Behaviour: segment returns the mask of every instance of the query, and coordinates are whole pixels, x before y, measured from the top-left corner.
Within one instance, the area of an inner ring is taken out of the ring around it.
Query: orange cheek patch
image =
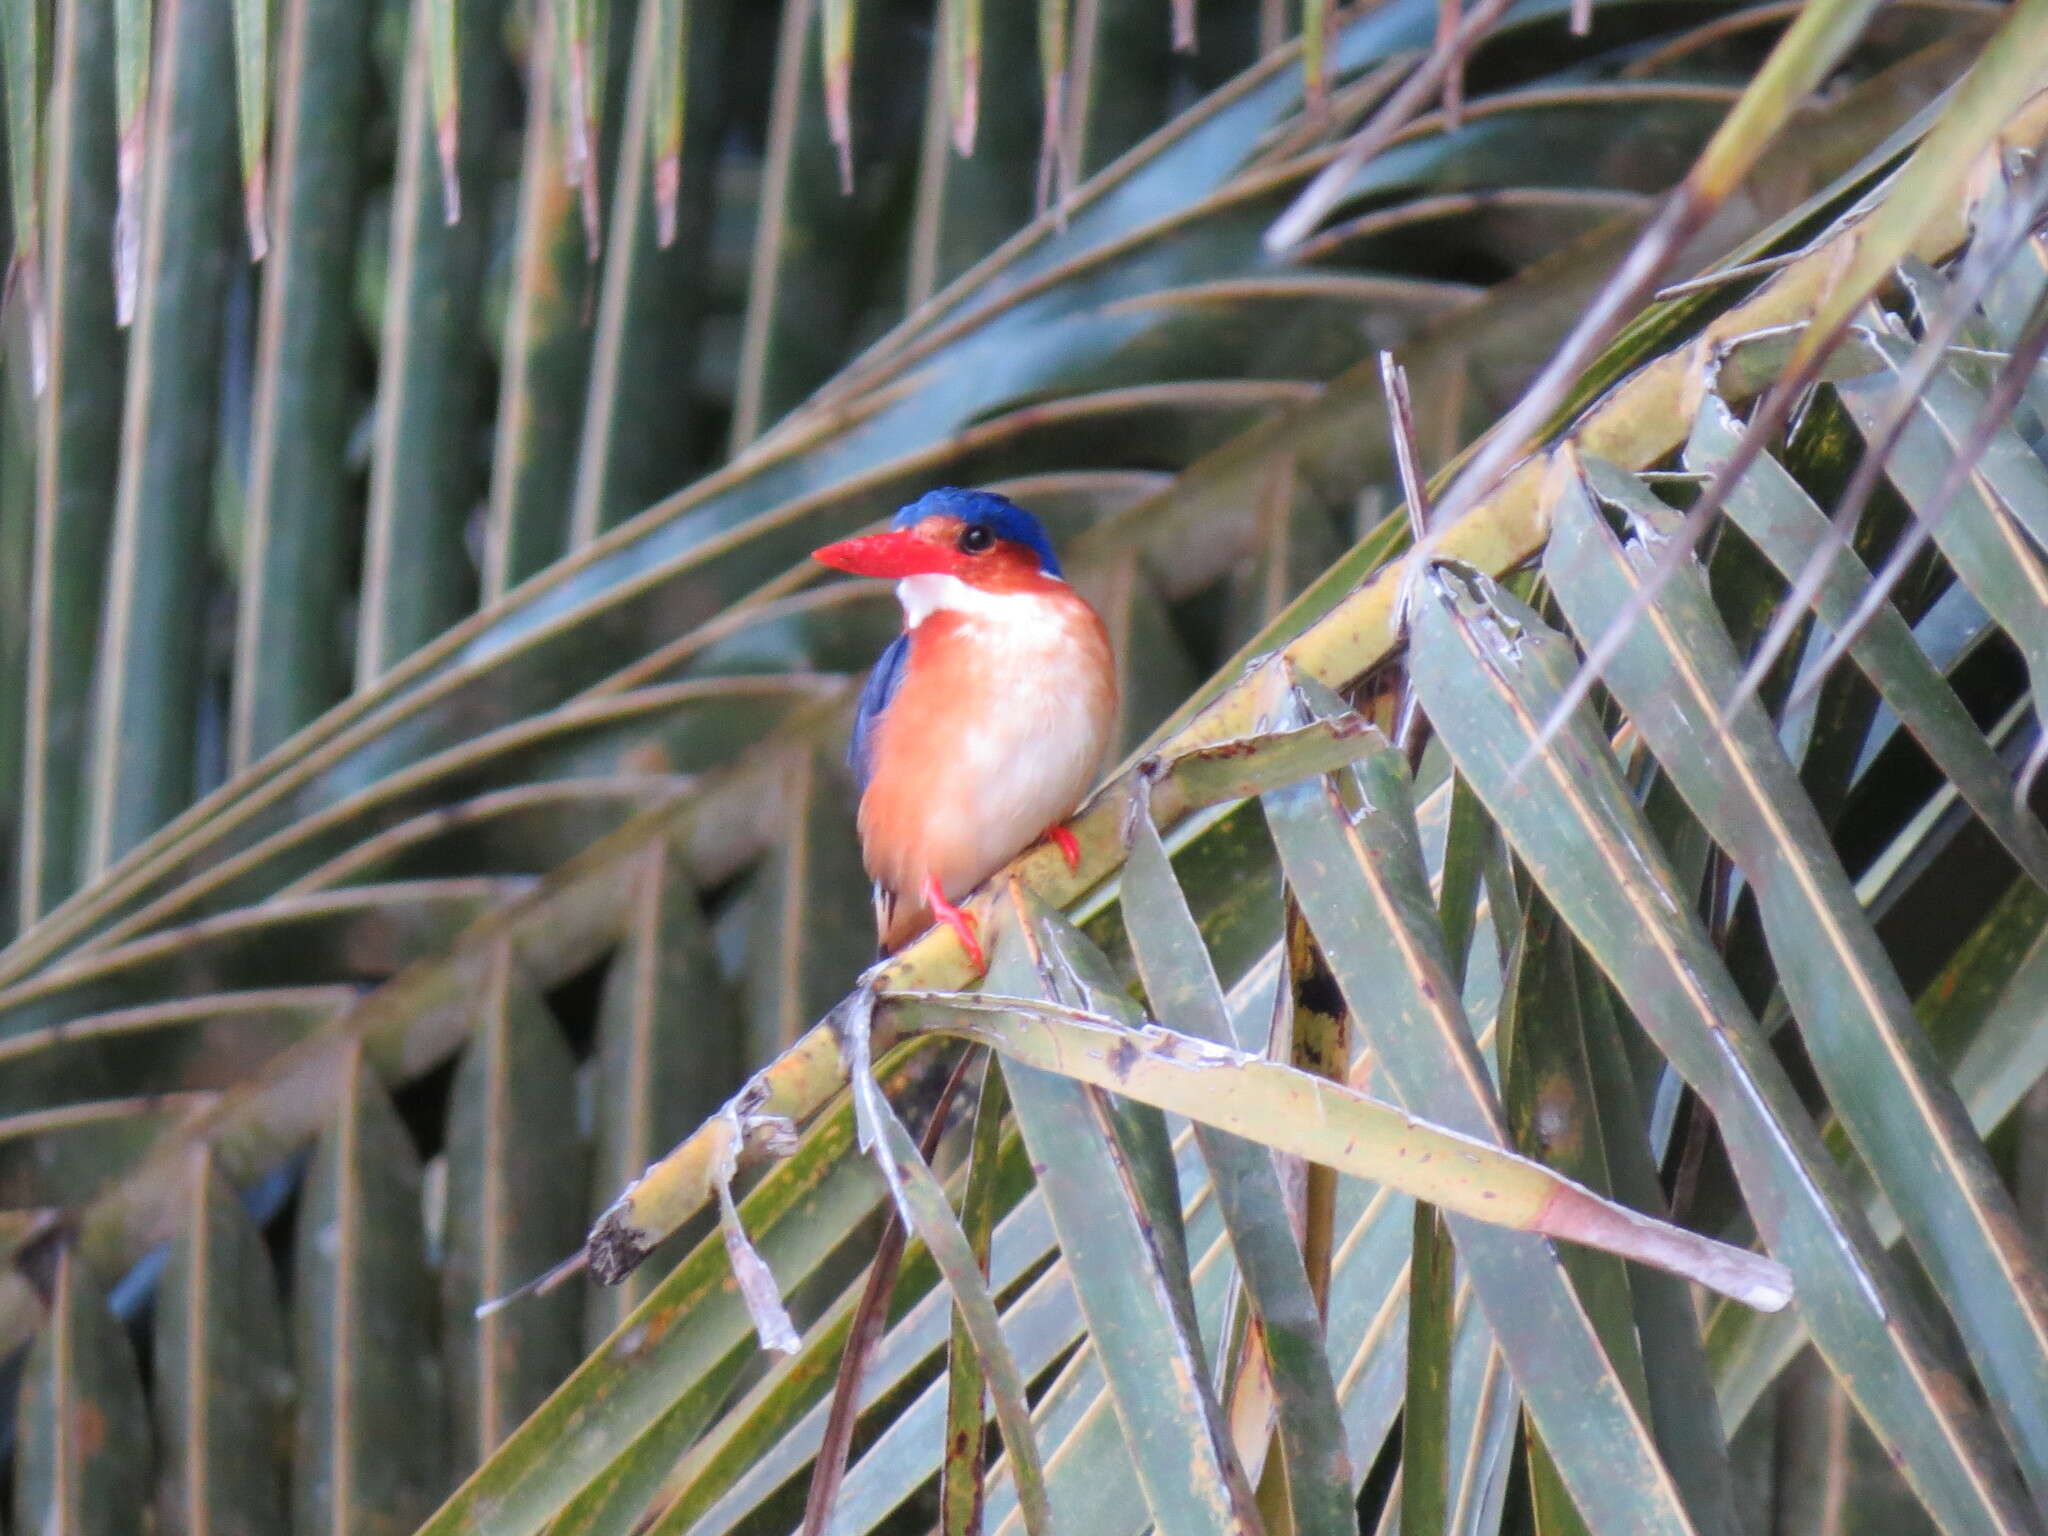
[[[947,554],[948,562],[945,572],[984,590],[996,593],[1056,590],[1065,584],[1040,573],[1038,554],[1027,547],[1004,542],[981,554],[968,554],[959,549],[959,537],[966,527],[965,521],[952,515],[938,514],[921,519],[909,532]]]

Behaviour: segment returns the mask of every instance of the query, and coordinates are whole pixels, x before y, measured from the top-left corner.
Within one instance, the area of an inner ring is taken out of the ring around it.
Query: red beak
[[[811,558],[831,567],[862,576],[898,579],[911,576],[946,572],[950,563],[946,549],[907,530],[894,530],[837,542],[814,551]]]

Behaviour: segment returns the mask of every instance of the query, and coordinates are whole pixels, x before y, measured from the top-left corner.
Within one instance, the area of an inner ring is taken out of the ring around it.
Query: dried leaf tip
[[[1791,1272],[1776,1260],[1646,1217],[1594,1197],[1577,1186],[1566,1186],[1545,1210],[1537,1227],[1549,1236],[1584,1243],[1663,1268],[1760,1312],[1777,1312],[1789,1304],[1795,1296]]]
[[[564,1259],[507,1293],[481,1302],[473,1310],[472,1316],[479,1322],[508,1308],[514,1303],[530,1296],[544,1296],[552,1293],[570,1278],[589,1267],[590,1257],[586,1248]]]
[[[1065,200],[1071,188],[1071,172],[1066,142],[1066,97],[1069,54],[1069,19],[1066,0],[1040,0],[1038,19],[1038,45],[1043,103],[1040,152],[1035,203],[1040,214],[1054,208],[1056,227],[1065,230]]]
[[[117,325],[123,329],[132,324],[136,313],[140,274],[142,172],[144,141],[143,124],[139,116],[121,135],[117,152],[117,200],[114,220],[112,257]]]
[[[947,92],[946,100],[952,143],[957,154],[964,158],[972,155],[976,143],[979,112],[979,85],[982,60],[982,0],[942,0],[944,62]]]
[[[1331,30],[1331,8],[1328,0],[1304,0],[1302,37],[1305,105],[1310,116],[1321,113],[1327,105],[1328,95],[1327,53]]]
[[[688,87],[687,59],[689,40],[688,14],[685,0],[651,0],[647,22],[654,30],[654,52],[657,60],[654,104],[649,116],[657,245],[664,250],[674,243],[677,232]]]
[[[855,190],[851,141],[850,110],[845,82],[836,82],[828,85],[827,104],[831,135],[835,148],[841,195],[850,197]]]
[[[952,142],[957,154],[964,159],[973,155],[977,136],[979,97],[979,57],[975,56],[966,61],[966,75],[959,85],[952,113]]]
[[[722,1116],[729,1126],[724,1148],[712,1178],[719,1209],[721,1232],[736,1283],[764,1350],[787,1355],[795,1353],[800,1346],[799,1336],[783,1303],[775,1276],[746,1233],[730,1188],[737,1174],[740,1150],[747,1136],[736,1100],[728,1105]]]
[[[576,38],[569,47],[568,90],[568,131],[565,137],[565,182],[578,190],[587,257],[595,263],[600,247],[600,219],[596,135],[597,104],[591,61],[591,45],[588,36]]]
[[[656,160],[654,171],[654,193],[658,247],[665,249],[674,244],[678,231],[678,212],[681,177],[680,156],[665,154]]]
[[[244,212],[252,262],[263,262],[269,250],[266,210],[267,194],[267,160],[259,156],[250,167],[244,181]]]
[[[427,99],[433,121],[440,168],[445,223],[453,225],[461,218],[458,166],[460,95],[457,0],[423,0],[425,34],[420,45],[425,51]]]
[[[458,128],[453,110],[443,114],[437,123],[436,137],[443,198],[444,220],[450,227],[460,222],[461,204],[458,168]]]
[[[1462,0],[1439,0],[1435,46],[1450,53],[1450,60],[1441,89],[1440,100],[1444,131],[1453,134],[1462,128],[1464,119],[1464,60],[1457,41],[1461,21]]]
[[[826,114],[829,135],[836,152],[842,196],[850,196],[854,188],[852,152],[851,77],[854,17],[852,0],[824,0],[821,32]]]

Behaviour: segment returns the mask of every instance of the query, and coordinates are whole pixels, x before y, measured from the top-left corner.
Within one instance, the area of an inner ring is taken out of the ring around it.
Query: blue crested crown
[[[945,515],[959,518],[961,522],[985,527],[998,538],[1025,546],[1037,553],[1042,574],[1062,578],[1062,570],[1051,543],[1037,517],[999,494],[949,487],[932,490],[899,510],[893,520],[893,527],[906,530],[928,516]]]

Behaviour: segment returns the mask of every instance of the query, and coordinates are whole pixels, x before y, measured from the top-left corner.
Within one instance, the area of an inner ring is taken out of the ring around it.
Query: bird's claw
[[[939,916],[941,921],[952,928],[967,954],[975,974],[986,970],[985,954],[976,935],[976,921],[972,914],[958,908],[950,908]]]
[[[1078,873],[1081,857],[1078,842],[1071,830],[1064,825],[1056,825],[1048,830],[1046,836],[1062,853],[1070,873]]]
[[[952,929],[967,954],[976,975],[986,970],[985,954],[977,936],[975,919],[973,915],[948,901],[935,880],[927,879],[922,893],[927,906],[935,919]]]

